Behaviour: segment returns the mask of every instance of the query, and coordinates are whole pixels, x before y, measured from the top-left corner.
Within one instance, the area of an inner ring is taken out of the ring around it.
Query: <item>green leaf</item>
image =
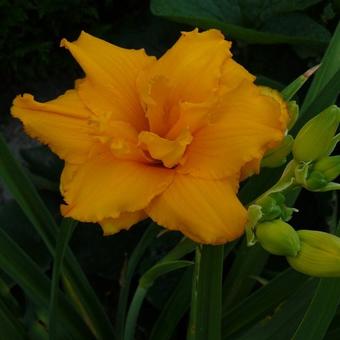
[[[340,48],[340,23],[339,23],[333,35],[329,45],[322,59],[320,68],[315,75],[312,83],[303,104],[301,111],[302,115],[307,113],[311,109],[311,105],[319,95],[324,87],[333,79],[336,74],[340,78],[340,66],[339,62]],[[335,99],[340,91],[338,86],[332,93],[333,97],[333,101],[329,102],[327,99],[327,101],[321,100],[325,102],[324,106],[328,106],[334,103]],[[313,114],[317,114],[317,112]]]
[[[147,288],[151,287],[154,281],[159,277],[172,271],[189,266],[193,265],[193,262],[189,261],[180,260],[176,261],[177,260],[173,260],[169,261],[163,262],[157,264],[148,270],[141,278],[139,282],[140,286],[147,289]]]
[[[291,100],[294,96],[300,89],[313,73],[317,70],[319,66],[315,66],[303,74],[298,77],[283,89],[282,88],[281,94],[283,98],[287,101]]]
[[[293,340],[316,340],[323,339],[331,322],[334,317],[340,302],[340,279],[336,278],[328,278],[326,279],[320,279],[320,280],[312,300],[308,307],[308,308],[292,339]]]
[[[56,249],[53,267],[52,281],[50,302],[49,311],[49,323],[48,321],[49,329],[49,335],[51,340],[56,339],[57,331],[57,311],[58,301],[59,285],[59,281],[63,263],[65,253],[68,243],[73,231],[77,224],[77,222],[71,219],[63,219],[60,227],[59,236],[58,234]]]
[[[236,257],[228,274],[223,284],[223,312],[225,312],[250,293],[256,283],[254,276],[258,276],[262,271],[270,255],[258,244],[248,248],[245,237],[237,252]]]
[[[23,326],[19,320],[15,317],[7,306],[1,298],[0,299],[0,320],[1,338],[6,339],[13,339],[17,340],[26,339],[25,332],[25,330]]]
[[[270,22],[266,21],[264,27],[249,28],[244,26],[243,19],[239,2],[235,0],[151,0],[151,10],[155,15],[163,17],[179,22],[184,23],[203,28],[217,28],[223,31],[226,36],[245,41],[249,43],[272,44],[278,43],[299,44],[304,44],[316,47],[323,47],[328,43],[330,37],[329,32],[320,25],[305,15],[298,13],[293,13],[279,16],[276,21],[274,16]]]
[[[175,260],[181,258],[195,250],[196,244],[191,240],[185,237],[176,245],[178,246],[175,247],[166,254],[158,263],[159,264]]]
[[[150,340],[167,340],[171,338],[173,334],[178,323],[185,313],[189,308],[190,302],[191,287],[192,279],[192,268],[189,268],[184,274],[181,279],[177,286],[165,305],[151,332]],[[224,258],[226,258],[231,251],[235,247],[236,242],[232,242],[224,245]],[[194,244],[189,239],[185,239],[188,245],[188,251]],[[190,246],[190,242],[192,243]]]
[[[247,329],[250,325],[264,317],[269,313],[285,299],[291,294],[302,284],[306,281],[308,277],[295,271],[292,269],[288,269],[278,275],[267,284],[250,295],[239,303],[229,309],[223,314],[222,329],[224,338],[228,339],[243,329]]]
[[[143,302],[146,294],[148,290],[152,285],[157,278],[172,271],[190,266],[194,263],[187,261],[182,261],[170,261],[157,264],[147,271],[141,278],[138,286],[128,311],[125,328],[124,336],[124,340],[133,340],[137,321],[140,309]]]
[[[265,319],[258,323],[253,327],[247,330],[239,336],[234,336],[233,339],[238,340],[273,340],[271,339],[280,340],[285,340],[290,339],[294,332],[305,311],[307,306],[310,302],[318,280],[309,279],[294,292],[281,307],[274,311],[273,315],[268,315]]]
[[[163,275],[172,271],[192,265],[193,263],[189,261],[178,261],[178,259],[188,253],[191,249],[192,245],[190,240],[182,239],[169,253],[170,255],[167,254],[164,258],[159,261],[152,267],[144,273],[140,280],[132,301],[129,308],[126,321],[124,333],[124,340],[130,340],[134,339],[134,334],[139,313],[141,307],[145,297],[148,290],[153,284],[156,279]]]
[[[24,252],[19,246],[8,237],[2,229],[0,229],[0,266],[8,275],[12,277],[35,303],[36,305],[41,306],[48,310],[50,291],[50,282],[40,269]],[[76,339],[87,339],[91,338],[90,333],[85,325],[63,294],[60,295],[59,313],[60,323],[66,331]]]
[[[242,15],[250,21],[254,23],[259,22],[263,22],[272,17],[278,14],[286,13],[303,10],[321,1],[322,0],[302,0],[298,1],[294,0],[283,0],[279,1],[273,0],[239,0],[239,3],[241,10]]]
[[[145,251],[154,239],[159,231],[160,230],[158,226],[152,222],[146,229],[143,236],[128,260],[127,265],[123,268],[120,281],[121,289],[120,288],[119,298],[116,316],[116,333],[118,339],[122,338],[125,326],[125,320],[128,300],[131,282],[137,266],[139,263]]]
[[[189,307],[190,302],[191,286],[193,269],[189,267],[185,272],[174,291],[163,308],[161,313],[153,327],[149,340],[170,340],[177,325]]]
[[[217,340],[221,339],[221,324],[222,302],[222,282],[223,270],[224,246],[197,245],[195,259],[195,267],[193,275],[192,293],[190,319],[187,338],[189,340],[199,340],[212,339]]]
[[[57,227],[56,223],[34,187],[28,178],[23,168],[16,162],[1,135],[0,136],[0,176],[11,193],[16,200],[43,240],[53,257],[54,256],[57,231]],[[87,279],[80,267],[77,261],[69,249],[67,249],[65,257],[64,276],[64,282],[67,282],[68,286],[73,292],[80,310],[83,314],[85,319],[89,324],[95,335],[100,339],[102,339],[115,336],[110,322]]]
[[[36,262],[43,271],[50,268],[51,257],[43,241],[40,239],[31,223],[26,217],[18,205],[13,199],[0,206],[0,227]]]

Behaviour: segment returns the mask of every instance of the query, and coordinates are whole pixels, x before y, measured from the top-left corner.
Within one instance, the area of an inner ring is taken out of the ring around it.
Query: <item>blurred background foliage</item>
[[[53,98],[72,86],[75,79],[82,76],[82,72],[67,51],[58,47],[63,36],[70,40],[77,39],[81,29],[125,48],[145,48],[148,53],[159,56],[175,42],[182,30],[190,30],[194,27],[205,28],[216,27],[222,30],[228,39],[234,40],[232,49],[235,59],[257,76],[257,82],[280,89],[312,66],[318,65],[339,20],[340,0],[151,0],[0,0],[0,100],[1,104],[0,127],[11,147],[27,168],[30,177],[57,221],[61,221],[58,209],[61,199],[57,189],[63,163],[46,148],[31,141],[24,136],[19,124],[9,117],[9,109],[14,96],[27,91],[42,100]],[[120,274],[127,257],[135,247],[145,228],[145,222],[133,228],[130,232],[104,238],[99,227],[93,224],[80,224],[76,229],[71,241],[71,246],[107,311],[113,321],[118,295]],[[17,205],[0,187],[0,225],[32,258],[47,274],[51,273],[51,259],[45,246]],[[293,222],[301,227],[309,228],[316,225],[333,225],[337,217],[336,196],[331,193],[319,195],[303,192],[297,203],[302,212]],[[139,338],[147,340],[151,326],[184,271],[180,270],[159,280],[150,292],[140,320],[141,327],[137,333]],[[161,237],[149,247],[135,275],[135,284],[140,274],[150,267],[177,243],[181,236],[176,233],[170,233]],[[27,298],[8,276],[0,272],[0,297],[2,286],[14,290],[16,299],[27,307],[19,311],[35,336],[41,332],[40,315],[35,315]],[[263,265],[259,270],[262,280],[271,279],[287,265],[282,259],[271,257],[262,273]],[[181,339],[185,333],[185,322],[178,329],[173,339]],[[249,291],[260,286],[261,281],[254,278]],[[232,254],[226,262],[231,264],[236,255]],[[298,95],[303,97],[303,91]]]

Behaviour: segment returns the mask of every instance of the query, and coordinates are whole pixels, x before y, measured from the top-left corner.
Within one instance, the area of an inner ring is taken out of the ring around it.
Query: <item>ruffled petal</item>
[[[139,130],[146,129],[147,123],[139,100],[139,96],[136,89],[136,79],[140,71],[147,65],[153,62],[155,58],[147,56],[144,50],[134,50],[121,48],[94,37],[84,32],[83,31],[77,41],[73,42],[69,42],[63,38],[61,45],[69,50],[84,70],[86,74],[86,78],[77,82],[76,87],[83,102],[94,112],[100,115],[105,114],[111,114],[114,119],[127,121],[132,124]]]
[[[255,77],[246,70],[243,66],[239,64],[235,61],[230,58],[225,61],[223,66],[221,79],[220,80],[220,91],[219,89],[220,94],[230,91],[236,88],[244,81],[250,82],[254,82]]]
[[[192,141],[192,137],[191,133],[187,130],[183,130],[175,140],[170,140],[160,137],[153,133],[148,131],[144,131],[139,134],[139,139],[141,147],[149,153],[153,159],[157,160],[162,161],[163,165],[168,168],[172,168],[180,162],[184,154],[187,147]]]
[[[179,172],[203,178],[222,178],[235,175],[240,172],[243,166],[248,165],[244,172],[249,174],[258,170],[258,163],[252,160],[260,160],[265,152],[269,149],[276,146],[284,136],[288,115],[284,104],[282,108],[271,96],[263,95],[262,89],[248,82],[244,82],[236,89],[229,92],[221,98],[219,105],[215,107],[212,123],[201,129],[195,134],[192,143],[188,146],[184,164],[178,167]]]
[[[114,159],[111,153],[107,153],[98,156],[79,166],[70,166],[66,163],[61,180],[61,190],[67,205],[62,206],[62,211],[63,215],[82,221],[89,222],[94,222],[101,221],[107,218],[118,218],[121,213],[130,212],[135,212],[145,208],[153,198],[163,192],[171,182],[173,178],[173,171],[166,169],[147,165],[135,162]]]
[[[174,181],[164,193],[155,198],[147,208],[146,212],[154,221],[170,230],[179,230],[185,235],[199,243],[216,244],[221,244],[235,239],[242,235],[247,216],[246,210],[239,201],[236,195],[234,185],[234,180],[206,180],[177,174]]]
[[[11,112],[14,117],[18,118],[23,122],[25,130],[31,137],[36,138],[43,143],[48,145],[59,157],[71,163],[81,163],[86,160],[94,144],[94,140],[91,135],[91,130],[89,124],[89,119],[91,112],[85,107],[77,94],[75,90],[69,90],[63,95],[53,100],[44,103],[40,103],[34,100],[33,96],[26,94],[16,97],[11,108]]]
[[[99,222],[102,228],[104,235],[105,236],[114,234],[124,229],[128,230],[131,227],[137,223],[147,218],[147,217],[146,213],[142,210],[130,213],[128,212],[122,213],[116,218],[107,218],[102,221]]]
[[[183,32],[180,38],[157,62],[153,64],[141,74],[138,84],[139,90],[142,91],[149,87],[155,77],[163,76],[169,79],[169,89],[168,97],[173,104],[180,101],[201,102],[205,100],[218,90],[223,65],[226,60],[231,57],[230,49],[231,43],[225,40],[223,34],[217,30],[212,29],[201,33],[196,29],[191,32]]]

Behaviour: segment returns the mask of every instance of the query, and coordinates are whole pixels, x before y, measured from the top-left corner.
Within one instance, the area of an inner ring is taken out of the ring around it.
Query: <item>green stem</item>
[[[121,289],[119,294],[119,298],[116,317],[116,332],[118,340],[123,338],[125,324],[125,320],[127,308],[130,289],[131,282],[137,266],[146,249],[154,239],[159,231],[159,228],[152,222],[147,228],[137,246],[134,250],[127,262],[126,270],[122,272],[121,279]]]
[[[221,340],[221,313],[222,307],[221,303],[222,297],[222,280],[223,270],[224,246],[196,245],[195,264],[192,287],[192,295],[190,319],[187,337],[188,340],[203,340],[208,339]]]
[[[137,322],[137,320],[141,306],[145,297],[147,292],[147,288],[145,288],[139,285],[137,289],[130,305],[130,308],[127,316],[124,336],[124,340],[134,340],[135,327]]]
[[[190,318],[188,330],[187,340],[194,340],[195,338],[197,326],[198,312],[198,296],[200,276],[201,262],[202,249],[202,245],[197,245],[195,252],[195,260],[193,276],[192,283],[192,294],[191,303]]]

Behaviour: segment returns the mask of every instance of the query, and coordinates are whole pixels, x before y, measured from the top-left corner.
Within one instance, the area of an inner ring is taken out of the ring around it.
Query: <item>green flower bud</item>
[[[307,179],[305,185],[306,188],[310,190],[317,190],[322,188],[326,186],[329,182],[322,172],[316,171],[312,171],[308,178]]]
[[[331,157],[324,157],[317,161],[314,166],[314,170],[322,173],[324,176],[328,181],[328,182],[333,180],[336,178],[340,175],[340,156],[333,156]]]
[[[340,238],[328,233],[308,230],[299,230],[298,233],[301,245],[301,249],[297,256],[288,256],[287,259],[292,268],[300,272],[311,276],[322,277],[340,277]]]
[[[296,256],[300,249],[300,241],[297,232],[290,225],[286,223],[281,220],[276,220],[269,222],[263,222],[256,226],[256,231],[255,231],[257,239],[263,248],[270,253],[275,255],[290,256]]]
[[[287,158],[287,157],[291,151],[293,144],[294,140],[292,136],[288,135],[284,138],[284,139],[280,145],[275,148],[270,150],[264,157],[261,162],[261,166],[264,167],[274,168],[282,165],[286,162]]]
[[[328,155],[332,142],[332,140],[335,134],[339,124],[340,109],[336,105],[332,105],[313,118],[304,125],[297,135],[292,149],[295,160],[307,162],[314,161]]]

